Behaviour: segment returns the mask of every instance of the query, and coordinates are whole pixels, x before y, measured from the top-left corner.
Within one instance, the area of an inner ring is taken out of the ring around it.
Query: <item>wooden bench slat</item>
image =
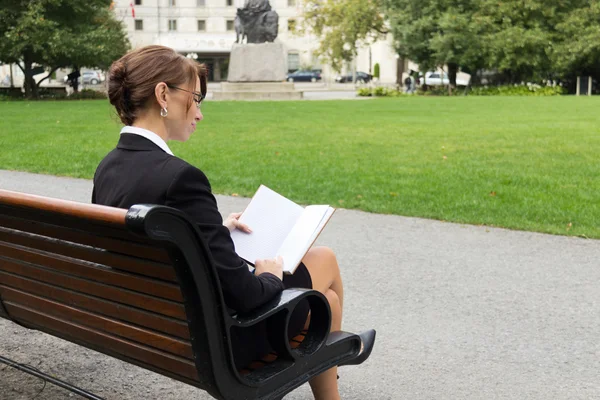
[[[176,355],[190,359],[193,359],[193,354],[190,342],[180,340],[146,330],[112,319],[82,310],[63,304],[1,285],[0,290],[3,300],[12,304],[18,304],[25,307],[36,310],[44,310],[44,313],[51,317],[60,318],[90,329],[99,330],[124,339],[132,341]]]
[[[97,265],[87,264],[83,262],[69,257],[53,254],[19,246],[0,241],[0,253],[5,257],[12,258],[48,269],[54,270],[71,275],[95,281],[104,283],[108,285],[129,289],[141,293],[152,294],[153,296],[175,301],[182,302],[183,298],[179,286],[174,284],[155,280],[152,279],[115,271],[109,268]]]
[[[8,258],[0,256],[0,270],[29,278],[38,281],[73,290],[83,294],[87,294],[128,305],[186,321],[186,316],[184,307],[182,304],[123,289],[84,279],[37,267]]]
[[[127,211],[115,208],[88,204],[66,200],[55,199],[24,193],[5,190],[0,189],[0,200],[3,204],[26,209],[41,210],[64,216],[69,216],[108,225],[123,225]]]
[[[0,225],[9,228],[21,231],[81,244],[108,250],[114,253],[122,254],[162,263],[170,264],[171,260],[165,250],[148,244],[144,244],[136,243],[133,235],[124,231],[123,234],[127,234],[129,240],[120,239],[96,235],[84,230],[74,230],[61,226],[37,222],[21,219],[0,214]]]
[[[51,213],[38,209],[33,209],[9,207],[0,203],[0,213],[3,215],[9,215],[13,218],[49,225],[58,226],[77,231],[90,233],[97,236],[113,238],[126,241],[145,243],[142,238],[129,232],[125,227],[125,217],[120,224],[109,225],[97,221]]]
[[[49,330],[52,335],[87,344],[91,347],[110,355],[123,356],[163,369],[168,370],[187,379],[198,380],[197,371],[194,363],[190,360],[169,354],[104,333],[98,332],[62,319],[48,316],[26,307],[6,301],[6,307],[9,313],[19,321],[35,327],[43,331]]]
[[[106,300],[65,289],[1,271],[0,272],[0,284],[46,298],[74,306],[75,307],[98,313],[111,318],[120,320],[137,325],[144,328],[172,335],[184,339],[190,340],[189,327],[185,322]],[[0,289],[0,298],[3,291]]]
[[[120,270],[148,276],[162,280],[176,283],[177,281],[174,270],[171,265],[159,263],[153,261],[138,259],[140,258],[110,252],[106,250],[84,245],[59,241],[55,239],[22,231],[0,227],[0,241],[6,242],[23,246],[72,257],[98,264],[102,264]]]

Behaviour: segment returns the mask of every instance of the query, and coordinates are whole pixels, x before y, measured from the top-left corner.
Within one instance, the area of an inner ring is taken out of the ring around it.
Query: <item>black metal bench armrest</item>
[[[331,323],[331,312],[329,304],[324,295],[317,291],[308,289],[293,288],[284,290],[274,299],[248,314],[240,314],[232,316],[232,326],[242,327],[250,327],[262,321],[266,322],[269,342],[280,358],[292,360],[315,353],[325,342],[328,336]],[[308,301],[310,308],[310,315],[311,323],[303,341],[296,349],[292,349],[289,342],[288,327],[293,310],[303,300]]]
[[[252,326],[283,310],[288,310],[292,311],[301,300],[310,296],[323,297],[323,301],[327,304],[327,301],[321,293],[311,289],[295,288],[290,288],[283,291],[273,299],[248,313],[232,315],[232,319],[235,321],[234,326],[245,327]]]

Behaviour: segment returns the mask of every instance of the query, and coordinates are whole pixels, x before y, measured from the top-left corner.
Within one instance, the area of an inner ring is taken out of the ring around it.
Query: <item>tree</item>
[[[356,57],[359,47],[378,37],[387,33],[382,12],[383,0],[307,0],[305,4],[303,26],[303,31],[315,34],[320,40],[319,46],[316,53],[336,71],[340,72],[344,62],[350,62]]]
[[[552,51],[552,36],[559,18],[563,18],[573,0],[566,0],[559,2],[547,0],[521,0],[517,2],[499,2],[495,0],[481,0],[479,14],[488,21],[487,30],[482,36],[484,40],[487,67],[498,71],[504,75],[506,81],[513,83],[524,81],[538,81],[548,77],[552,70],[550,55]]]
[[[572,78],[581,75],[589,75],[600,76],[600,2],[596,1],[590,5],[574,8],[556,27],[556,34],[555,43],[551,57],[556,70],[559,74]]]
[[[438,66],[448,66],[448,73],[451,86],[456,87],[456,75],[459,68],[467,72],[475,71],[485,63],[482,53],[483,42],[481,36],[486,25],[480,15],[476,13],[479,0],[386,0],[385,4],[386,14],[389,18],[392,32],[394,36],[396,49],[401,56],[408,58],[418,63],[421,71],[433,69]]]
[[[121,23],[117,21],[109,8],[111,4],[111,0],[0,0],[0,60],[4,63],[16,63],[25,75],[25,92],[27,97],[36,97],[40,83],[51,76],[58,68],[71,67],[77,69],[81,67],[97,67],[105,69],[129,49],[129,44]],[[33,77],[40,67],[49,74],[36,83]]]

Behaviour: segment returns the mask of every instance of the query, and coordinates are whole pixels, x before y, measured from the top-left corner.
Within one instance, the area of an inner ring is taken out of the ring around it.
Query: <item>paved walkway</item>
[[[347,400],[380,399],[600,399],[600,241],[589,240],[446,223],[429,220],[372,214],[339,209],[321,236],[320,244],[331,246],[338,253],[346,288],[344,328],[353,332],[374,326],[378,331],[378,342],[370,360],[360,367],[346,367],[339,372],[342,398]],[[27,363],[111,399],[208,399],[194,388],[40,333],[26,330],[3,320],[0,324],[0,354]],[[0,188],[84,201],[89,201],[91,189],[90,181],[0,171]],[[0,399],[31,399],[43,386],[39,380],[0,366]],[[223,213],[241,210],[249,199],[217,196]],[[53,400],[66,398],[65,392],[49,385],[38,398]],[[310,399],[310,390],[305,386],[285,398],[289,400]]]

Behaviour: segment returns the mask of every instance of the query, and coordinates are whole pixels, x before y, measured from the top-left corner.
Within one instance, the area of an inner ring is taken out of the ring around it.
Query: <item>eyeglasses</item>
[[[193,98],[194,102],[196,102],[198,110],[199,108],[200,110],[202,101],[205,99],[206,95],[202,93],[191,91],[174,86],[170,85],[167,85],[168,88],[179,90],[193,94]]]

